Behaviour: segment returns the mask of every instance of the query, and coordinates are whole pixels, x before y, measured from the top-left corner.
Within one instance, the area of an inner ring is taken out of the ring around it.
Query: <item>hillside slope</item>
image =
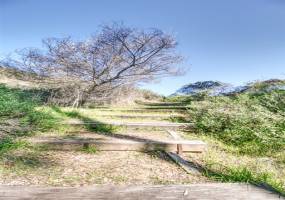
[[[179,98],[171,97],[170,100],[176,100],[188,102],[188,116],[191,122],[195,124],[195,129],[190,132],[188,137],[193,137],[192,133],[194,132],[198,138],[202,138],[212,145],[208,153],[203,159],[203,164],[213,173],[209,173],[209,176],[219,180],[227,181],[231,180],[240,181],[247,181],[255,183],[264,182],[272,186],[280,191],[285,191],[285,112],[285,91],[282,87],[283,81],[271,80],[267,81],[253,83],[247,91],[233,95],[223,96],[195,95],[193,96],[187,96]]]
[[[66,86],[64,87],[60,84],[61,80],[54,81],[53,79],[39,77],[33,74],[7,67],[0,67],[0,83],[11,88],[15,88],[29,90],[43,90],[40,92],[44,92],[48,95],[46,100],[51,104],[63,106],[71,106],[73,103],[77,93],[72,85]],[[148,90],[142,89],[132,85],[124,85],[126,86],[119,87],[112,91],[108,91],[108,95],[99,96],[94,92],[86,102],[85,106],[106,105],[134,105],[136,101],[160,101],[162,98],[162,96]]]
[[[205,93],[209,94],[211,96],[228,95],[240,93],[245,92],[254,92],[257,90],[262,90],[260,89],[267,90],[278,89],[285,90],[285,80],[275,79],[269,79],[271,80],[253,82],[245,85],[237,86],[233,86],[230,84],[217,81],[205,81],[188,84],[184,86],[179,89],[173,94],[170,96],[181,96],[194,95],[198,94]]]

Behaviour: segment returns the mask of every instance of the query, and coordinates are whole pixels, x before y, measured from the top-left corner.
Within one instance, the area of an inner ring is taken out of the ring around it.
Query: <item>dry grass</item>
[[[285,159],[284,154],[279,154],[275,157],[250,155],[241,154],[237,152],[235,148],[232,148],[224,144],[213,138],[205,136],[199,136],[192,134],[187,133],[182,136],[187,139],[201,139],[207,143],[208,147],[207,151],[201,154],[185,154],[185,158],[188,160],[193,161],[202,167],[205,171],[204,170],[205,175],[214,180],[225,182],[232,182],[236,179],[236,182],[242,182],[247,181],[252,183],[261,184],[266,184],[282,193],[285,185],[285,168],[284,163]]]
[[[1,165],[0,172],[0,184],[23,185],[50,185],[73,186],[99,184],[157,184],[174,184],[197,183],[208,182],[207,178],[200,176],[192,176],[186,173],[168,158],[165,154],[158,152],[154,152],[149,154],[138,152],[98,152],[94,154],[90,154],[82,152],[66,151],[48,151],[32,152],[19,150],[10,153],[10,157],[6,158],[5,163]],[[29,163],[35,163],[30,166]]]
[[[14,148],[2,154],[2,159],[0,159],[0,184],[23,185],[52,185],[71,186],[101,184],[172,184],[203,183],[210,180],[206,177],[188,174],[171,160],[163,152],[150,152],[146,153],[140,152],[117,152],[113,151],[105,152],[87,150],[77,151],[59,151],[49,150],[44,146],[38,147],[31,142],[39,137],[71,138],[69,137],[82,138],[90,138],[103,137],[107,139],[117,138],[117,137],[130,139],[135,138],[155,140],[159,140],[170,139],[169,135],[163,131],[146,130],[142,129],[138,130],[128,130],[123,128],[111,129],[104,127],[98,130],[89,130],[82,126],[60,126],[56,129],[45,132],[38,132],[31,136],[20,138],[19,141],[27,141],[18,148]],[[60,121],[72,118],[76,118],[79,112],[81,117],[98,119],[96,115],[97,111],[93,109],[77,109],[76,112],[67,108],[63,109],[43,107],[37,107],[38,111],[43,110],[51,114]],[[136,114],[128,112],[124,114]],[[152,115],[150,111],[147,115]],[[110,120],[110,117],[105,120]]]

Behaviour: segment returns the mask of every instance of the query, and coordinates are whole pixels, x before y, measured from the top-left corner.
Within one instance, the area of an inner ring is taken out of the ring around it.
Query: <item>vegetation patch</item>
[[[198,138],[207,142],[209,146],[207,153],[202,158],[198,159],[204,171],[204,175],[215,180],[226,182],[246,182],[264,186],[275,190],[284,194],[285,190],[285,164],[284,160],[285,142],[285,91],[276,89],[272,90],[265,89],[264,84],[260,89],[259,84],[253,84],[254,88],[247,92],[226,96],[210,96],[203,94],[187,97],[183,97],[183,101],[188,101],[188,114],[191,121],[195,124],[195,128],[186,137]]]
[[[85,153],[92,154],[98,153],[97,152],[97,148],[93,146],[85,145],[84,145],[81,151]]]
[[[14,141],[11,137],[8,137],[4,138],[4,139],[0,141],[0,155],[1,155],[7,152],[15,149],[24,148],[28,146],[28,143],[23,141]]]
[[[12,89],[0,84],[0,117],[1,121],[0,123],[1,127],[4,127],[0,131],[7,133],[5,135],[18,133],[19,134],[27,133],[32,131],[39,130],[43,131],[52,128],[56,123],[56,119],[46,111],[37,107],[43,104],[44,92],[35,90],[30,90]],[[18,123],[8,123],[13,120]],[[10,127],[6,127],[5,125],[10,125]]]
[[[191,120],[196,124],[196,133],[203,134],[216,138],[228,145],[232,145],[240,153],[260,155],[273,155],[274,153],[283,151],[285,147],[285,91],[270,91],[272,92],[248,94],[240,94],[236,96],[227,97],[223,96],[219,97],[208,97],[201,101],[192,101],[188,110]]]
[[[208,163],[206,169],[203,173],[205,176],[217,181],[224,182],[235,182],[250,183],[258,186],[262,186],[266,188],[280,193],[284,195],[284,188],[282,181],[275,178],[274,178],[272,174],[267,172],[259,172],[253,171],[247,166],[222,166],[224,167],[218,166],[221,168],[218,170],[209,170],[213,167],[209,166],[215,164],[213,163]]]

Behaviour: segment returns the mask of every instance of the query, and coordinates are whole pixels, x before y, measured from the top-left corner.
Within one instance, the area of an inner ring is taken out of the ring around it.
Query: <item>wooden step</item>
[[[138,105],[153,106],[184,106],[188,104],[184,102],[183,102],[137,102]]]
[[[189,127],[191,127],[194,125],[191,123],[169,123],[163,122],[165,123],[151,122],[95,122],[89,121],[91,122],[72,121],[68,121],[70,122],[66,122],[63,124],[74,125],[87,125],[95,127],[99,125],[103,125],[120,126],[130,128],[158,128],[177,129],[181,129]]]
[[[107,140],[89,139],[91,138],[86,139],[82,138],[83,139],[58,139],[41,138],[33,140],[33,143],[44,145],[48,145],[47,148],[55,150],[79,150],[84,147],[95,147],[97,150],[102,151],[153,151],[157,150],[166,151],[177,151],[177,145],[181,145],[184,152],[202,152],[206,149],[206,145],[204,142],[197,140],[185,140],[175,141],[171,140],[159,141],[150,140],[140,141],[127,140],[113,139]]]
[[[107,109],[97,109],[95,110],[102,111],[107,111],[111,112],[109,111],[125,112],[129,112],[146,113],[159,113],[157,112],[162,113],[182,113],[186,111],[185,109],[115,109],[109,108]]]
[[[97,114],[97,116],[104,117],[118,118],[129,119],[141,119],[139,118],[148,119],[168,119],[172,117],[174,118],[177,117],[183,117],[183,115],[127,115],[111,114]]]
[[[160,200],[164,199],[175,200],[175,199],[184,200],[284,200],[284,198],[275,193],[253,185],[248,184],[226,183],[201,183],[199,184],[177,185],[145,185],[138,186],[106,185],[100,186],[96,185],[92,186],[76,187],[59,187],[27,186],[18,186],[4,185],[0,186],[0,199],[11,200],[22,200],[26,199],[43,200],[91,200],[95,199],[114,200]]]
[[[92,109],[102,109],[119,110],[126,110],[124,109],[129,110],[157,110],[155,109],[161,110],[159,109],[165,110],[163,109],[170,110],[175,110],[177,109],[184,110],[188,108],[185,106],[167,106],[159,105],[157,106],[146,106],[130,107],[105,107],[107,106],[101,107],[95,107]]]
[[[166,110],[170,109],[174,109],[175,110],[177,109],[184,110],[188,108],[185,106],[143,106],[145,107],[140,107],[137,109],[142,109],[153,110],[160,109],[164,110],[162,109],[168,109]]]

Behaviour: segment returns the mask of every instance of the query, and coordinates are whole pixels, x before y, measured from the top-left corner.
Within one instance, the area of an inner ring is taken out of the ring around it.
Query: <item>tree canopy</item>
[[[103,93],[123,85],[132,84],[139,82],[152,80],[163,76],[176,75],[182,72],[181,68],[177,64],[182,61],[182,57],[175,52],[177,42],[173,36],[157,29],[142,30],[128,27],[122,24],[114,23],[114,24],[102,26],[99,32],[85,40],[79,41],[74,40],[70,37],[62,38],[48,38],[43,40],[43,49],[30,48],[20,51],[21,61],[17,63],[17,67],[23,70],[31,72],[41,77],[48,77],[53,79],[59,81],[61,86],[68,86],[73,85],[77,90],[76,104],[81,104],[92,92]]]

